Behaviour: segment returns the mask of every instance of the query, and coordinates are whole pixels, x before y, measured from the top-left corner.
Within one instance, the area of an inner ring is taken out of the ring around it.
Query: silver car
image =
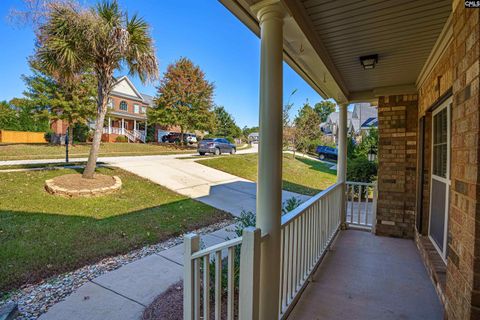
[[[211,153],[215,155],[219,155],[223,153],[227,153],[234,154],[236,153],[236,146],[228,141],[227,139],[221,138],[212,138],[208,139],[204,139],[198,143],[198,152],[200,155],[204,155],[207,153]]]

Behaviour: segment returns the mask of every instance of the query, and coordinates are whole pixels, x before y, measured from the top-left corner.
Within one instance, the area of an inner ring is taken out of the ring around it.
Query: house
[[[147,109],[153,106],[153,97],[139,92],[127,76],[124,76],[119,78],[113,88],[110,96],[108,100],[108,113],[106,117],[107,123],[103,130],[102,141],[107,142],[115,142],[118,136],[126,136],[130,142],[146,142],[147,118]]]
[[[153,106],[153,97],[146,94],[140,93],[127,76],[124,76],[117,79],[110,96],[108,100],[108,112],[106,116],[106,124],[103,129],[102,142],[115,142],[118,136],[125,136],[131,142],[146,142],[146,132],[148,123],[147,118],[147,109]],[[64,121],[60,120],[56,120],[51,122],[51,128],[57,141],[63,141],[69,124]],[[92,121],[89,126],[93,129],[95,124]]]
[[[248,135],[248,142],[251,143],[258,143],[259,141],[259,133],[257,132],[253,132]]]
[[[353,136],[361,136],[362,132],[368,131],[372,128],[378,127],[378,113],[377,108],[373,106],[369,103],[354,103],[352,112],[347,112],[347,126],[349,134]],[[335,138],[335,142],[338,134],[339,120],[340,113],[337,111],[332,113],[328,116],[327,121],[321,124],[321,129],[327,136],[332,134]]]
[[[222,252],[228,252],[227,312],[232,319],[234,306],[238,306],[240,319],[312,319],[320,317],[328,319],[393,319],[398,318],[463,320],[480,318],[480,93],[479,86],[480,44],[480,12],[475,1],[443,0],[381,1],[219,0],[226,8],[260,38],[260,140],[258,164],[256,227],[244,230],[243,237],[200,250],[198,234],[185,236],[184,319],[199,319],[201,309],[208,315],[211,300],[218,315],[221,310],[221,288]],[[333,98],[339,105],[337,183],[313,197],[286,215],[281,216],[283,68],[284,60],[324,98]],[[378,181],[374,187],[346,180],[348,106],[354,103],[370,103],[377,106],[379,139],[378,160]],[[203,262],[206,267],[211,257],[215,257],[215,294],[210,295],[209,268],[199,269]],[[236,247],[240,250],[239,292],[237,296],[233,284]],[[362,194],[366,187],[374,189],[363,194],[374,194],[373,201],[362,205],[354,203],[355,192]],[[371,230],[373,234],[351,230],[359,227]],[[328,251],[334,241],[335,251]]]

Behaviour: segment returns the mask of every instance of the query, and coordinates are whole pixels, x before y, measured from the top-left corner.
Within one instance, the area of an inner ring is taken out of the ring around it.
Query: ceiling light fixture
[[[361,56],[360,59],[361,64],[365,70],[370,69],[374,69],[376,64],[378,61],[378,54],[374,54],[374,55]]]

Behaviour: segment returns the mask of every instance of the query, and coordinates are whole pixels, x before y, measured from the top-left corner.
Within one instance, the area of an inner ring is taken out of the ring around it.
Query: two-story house
[[[139,92],[127,76],[118,78],[108,100],[108,110],[102,137],[102,142],[115,142],[118,136],[125,136],[131,142],[145,142],[148,122],[147,119],[147,109],[153,106],[153,97]],[[57,138],[65,136],[68,124],[61,120],[56,120],[51,123],[51,127],[58,141],[63,141]],[[93,128],[94,124],[93,121],[89,126]]]

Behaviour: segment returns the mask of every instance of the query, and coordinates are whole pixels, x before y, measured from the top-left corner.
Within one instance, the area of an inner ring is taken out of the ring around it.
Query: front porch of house
[[[332,319],[330,320],[358,319],[443,319],[443,306],[438,297],[426,271],[421,258],[413,241],[404,239],[385,237],[379,237],[367,232],[351,230],[344,230],[339,233],[318,269],[313,273],[307,286],[288,318],[298,320]]]
[[[102,141],[107,142],[117,142],[117,137],[122,136],[126,137],[128,142],[141,142],[146,143],[147,119],[143,117],[115,116],[116,117],[110,116],[107,119],[107,125],[103,129]]]

